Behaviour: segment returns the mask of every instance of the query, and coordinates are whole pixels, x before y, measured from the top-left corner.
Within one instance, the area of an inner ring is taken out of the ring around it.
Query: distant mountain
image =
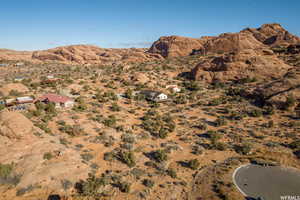
[[[141,62],[169,57],[186,56],[196,54],[223,53],[230,52],[236,52],[243,51],[247,49],[258,51],[272,47],[283,46],[300,43],[300,38],[291,34],[278,24],[265,24],[258,28],[247,28],[237,33],[225,33],[215,37],[210,37],[192,38],[177,36],[163,36],[153,43],[150,49],[142,48],[117,49],[105,48],[89,45],[78,45],[64,46],[46,50],[29,52],[31,51],[16,51],[4,49],[0,49],[0,60],[24,60],[34,62],[58,62],[82,64],[97,64],[123,62],[123,63],[132,62]]]

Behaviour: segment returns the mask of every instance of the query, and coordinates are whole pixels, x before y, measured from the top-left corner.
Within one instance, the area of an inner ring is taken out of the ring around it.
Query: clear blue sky
[[[0,9],[0,48],[6,48],[20,50],[30,50],[45,49],[63,45],[78,44],[92,44],[104,47],[147,47],[161,36],[168,35],[177,35],[193,37],[198,37],[206,35],[217,35],[224,32],[236,32],[247,27],[257,27],[262,24],[275,22],[280,23],[288,30],[292,33],[300,35],[300,0],[265,0],[1,0]]]

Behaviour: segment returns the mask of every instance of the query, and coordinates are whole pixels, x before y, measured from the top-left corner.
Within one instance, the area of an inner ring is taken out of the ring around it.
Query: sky
[[[197,38],[208,35],[217,35],[226,32],[237,32],[247,27],[258,27],[266,23],[279,23],[290,32],[300,36],[300,0],[294,0],[175,0],[1,0],[0,7],[0,48],[20,50],[34,50],[47,49],[59,46],[78,44],[89,44],[107,48],[148,47],[161,36],[177,35]]]

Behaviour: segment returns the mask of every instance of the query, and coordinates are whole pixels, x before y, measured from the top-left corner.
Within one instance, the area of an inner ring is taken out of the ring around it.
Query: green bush
[[[53,158],[53,155],[49,152],[48,152],[44,154],[43,157],[45,160],[49,160]]]
[[[167,160],[168,158],[167,152],[164,150],[158,150],[153,152],[152,151],[152,155],[153,159],[154,159],[158,162],[162,162]]]
[[[167,172],[167,176],[168,175],[172,178],[177,178],[177,174],[175,170],[176,169],[170,168],[165,172]]]
[[[131,192],[130,191],[131,184],[127,182],[120,182],[118,185],[119,188],[121,192],[127,193]]]
[[[252,148],[252,145],[249,143],[244,143],[240,145],[237,145],[235,148],[236,152],[243,155],[247,155],[251,152]]]
[[[119,160],[124,163],[129,167],[130,167],[130,168],[135,166],[136,164],[134,153],[131,151],[120,151],[118,155]]]
[[[214,125],[218,127],[226,125],[227,123],[226,119],[223,117],[219,117],[215,120],[214,124],[216,124]]]
[[[0,162],[0,178],[4,178],[4,179],[9,177],[13,169],[13,164],[1,164]]]
[[[187,166],[193,170],[195,170],[199,168],[200,164],[200,163],[197,159],[193,159],[189,161],[188,160]]]
[[[144,179],[142,183],[144,184],[142,185],[146,185],[144,186],[151,188],[154,186],[154,181],[153,181],[149,179]]]

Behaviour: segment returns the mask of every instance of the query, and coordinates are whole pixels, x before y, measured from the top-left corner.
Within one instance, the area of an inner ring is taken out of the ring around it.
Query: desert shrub
[[[201,89],[201,87],[198,82],[194,81],[185,81],[183,84],[184,87],[188,90],[193,91],[197,91]]]
[[[221,151],[225,151],[227,149],[227,145],[225,143],[221,142],[217,142],[212,145],[213,148],[218,150]]]
[[[191,159],[193,160],[189,160],[187,163],[187,165],[190,169],[195,170],[199,168],[200,164],[200,162],[196,159]]]
[[[61,184],[63,189],[65,190],[63,191],[66,191],[71,188],[72,188],[73,184],[71,181],[64,179],[65,180],[61,180]]]
[[[107,117],[109,118],[104,119],[103,124],[106,126],[111,127],[115,127],[116,125],[117,120],[115,116],[114,115],[110,115],[110,116]]]
[[[124,96],[126,97],[124,98],[132,99],[133,97],[133,91],[131,89],[127,89],[125,92]]]
[[[223,117],[218,117],[214,122],[215,126],[219,127],[222,126],[226,125],[227,123],[226,119]]]
[[[134,153],[131,151],[120,151],[118,154],[118,159],[129,167],[130,167],[130,168],[135,166],[136,164]]]
[[[263,114],[266,115],[273,115],[275,111],[274,112],[274,108],[271,106],[265,106],[263,109]]]
[[[9,96],[18,96],[22,95],[22,93],[17,91],[18,90],[13,90],[15,89],[11,90],[9,93]]]
[[[245,114],[241,112],[233,111],[232,111],[229,116],[230,119],[233,120],[242,120],[245,116]]]
[[[0,111],[4,109],[5,109],[5,105],[4,104],[0,104]]]
[[[117,185],[121,192],[127,193],[131,192],[130,191],[131,184],[127,182],[119,182]]]
[[[288,145],[291,149],[299,149],[300,151],[300,140],[296,140],[292,142]]]
[[[108,152],[104,153],[104,158],[103,159],[107,161],[112,161],[116,159],[117,157],[117,155],[113,152]]]
[[[207,128],[207,124],[204,122],[200,122],[196,124],[195,127],[201,130],[206,130]]]
[[[167,160],[168,158],[167,152],[164,150],[160,150],[162,149],[155,151],[151,153],[152,158],[156,161],[158,162],[162,162]]]
[[[16,196],[21,196],[28,192],[31,192],[34,188],[34,186],[30,185],[27,187],[23,188],[19,188],[16,193]]]
[[[123,134],[121,137],[122,141],[128,143],[132,143],[130,144],[135,143],[136,140],[133,134],[131,134],[125,133],[127,134]]]
[[[282,108],[282,109],[287,110],[291,107],[293,107],[296,103],[296,98],[295,100],[294,96],[290,95],[286,98],[286,100],[283,105]]]
[[[170,133],[174,131],[176,125],[174,121],[170,115],[169,114],[161,115],[160,115],[156,112],[154,112],[150,110],[150,111],[147,112],[143,118],[142,127],[146,130],[152,135],[156,137],[162,138],[166,138],[168,135]]]
[[[89,161],[93,159],[94,157],[92,154],[88,153],[83,153],[85,154],[81,154],[81,158],[86,161]]]
[[[251,117],[260,117],[264,114],[263,113],[261,110],[257,109],[253,109],[251,110],[250,110],[246,113]]]
[[[7,178],[8,178],[11,173],[13,169],[13,164],[1,164],[0,162],[0,179]]]
[[[78,194],[82,195],[83,196],[99,196],[99,188],[100,188],[108,184],[107,179],[106,181],[105,177],[98,178],[91,174],[89,174],[89,176],[85,181],[81,180],[81,181],[75,184],[75,188]]]
[[[209,101],[207,105],[210,106],[217,106],[221,104],[226,104],[227,100],[223,97],[218,97],[220,98],[215,98],[210,101],[210,103]]]
[[[43,155],[43,159],[48,160],[52,159],[53,158],[53,154],[52,156],[51,152],[47,152]]]
[[[212,143],[216,143],[220,138],[221,140],[221,136],[219,132],[218,134],[218,132],[209,130],[207,133]]]
[[[55,104],[53,103],[49,103],[45,105],[45,111],[48,113],[56,113]]]
[[[226,91],[226,95],[231,96],[242,96],[244,92],[244,89],[240,88],[236,88],[232,87],[230,88]]]
[[[112,106],[110,107],[111,111],[116,112],[120,111],[121,110],[120,105],[119,107],[117,103],[112,103]]]
[[[202,146],[198,145],[193,145],[192,148],[192,153],[196,155],[201,155],[203,153],[204,149]]]
[[[147,187],[152,188],[154,185],[154,181],[153,181],[149,179],[145,179],[142,181],[143,185],[145,185]]]
[[[168,175],[172,178],[177,178],[177,174],[175,170],[176,169],[170,168],[166,171],[167,175]]]
[[[236,152],[243,155],[247,155],[251,152],[252,148],[252,145],[249,143],[244,143],[240,145],[236,145],[235,150]]]
[[[187,103],[187,99],[185,95],[179,95],[175,97],[173,101],[175,104],[186,104]]]

